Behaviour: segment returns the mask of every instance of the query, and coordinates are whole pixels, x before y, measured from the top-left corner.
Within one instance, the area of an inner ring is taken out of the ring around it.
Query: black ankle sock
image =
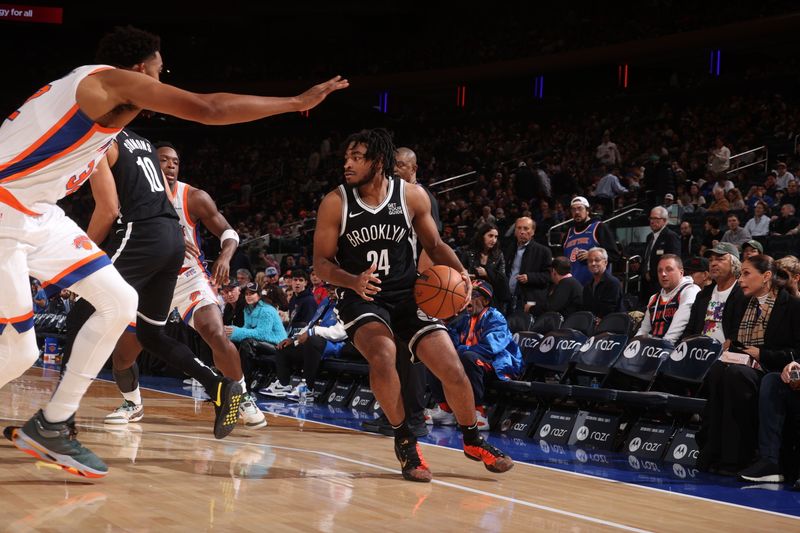
[[[461,425],[460,428],[462,432],[463,436],[463,440],[465,444],[470,445],[476,445],[480,444],[482,440],[478,427],[477,421],[471,426],[467,426]]]
[[[392,425],[392,428],[394,431],[395,440],[401,440],[413,438],[413,435],[408,424],[405,419],[400,425],[396,426]]]

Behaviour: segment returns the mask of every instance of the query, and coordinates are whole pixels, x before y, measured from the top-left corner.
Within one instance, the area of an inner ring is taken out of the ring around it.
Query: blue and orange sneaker
[[[80,444],[76,438],[77,432],[75,428],[74,415],[64,422],[52,423],[46,421],[41,410],[40,410],[21,427],[9,427],[4,430],[4,435],[20,450],[42,461],[58,465],[67,472],[80,476],[90,478],[101,478],[107,475],[108,467],[98,456]]]

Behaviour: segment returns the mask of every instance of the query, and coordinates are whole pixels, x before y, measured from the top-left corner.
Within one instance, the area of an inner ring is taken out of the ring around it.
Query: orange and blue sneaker
[[[41,409],[21,427],[6,427],[3,435],[10,440],[18,449],[42,461],[60,466],[64,470],[75,475],[90,478],[101,478],[107,475],[108,467],[101,459],[88,449],[81,445],[76,438],[77,432],[75,428],[74,415],[64,422],[52,423],[46,421]]]
[[[400,439],[395,439],[395,452],[397,459],[400,461],[403,478],[409,481],[428,483],[432,480],[432,474],[422,455],[419,445],[416,438],[404,438]]]
[[[486,469],[494,473],[504,473],[511,469],[514,465],[513,460],[500,450],[487,442],[480,436],[480,441],[476,444],[470,444],[464,443],[464,453],[467,458],[476,461],[482,461]]]

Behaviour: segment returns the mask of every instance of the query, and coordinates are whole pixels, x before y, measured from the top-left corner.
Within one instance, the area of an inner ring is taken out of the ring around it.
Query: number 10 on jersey
[[[379,252],[376,250],[371,250],[367,252],[367,261],[371,264],[377,264],[376,273],[380,278],[380,276],[377,271],[382,271],[384,276],[388,276],[390,267],[388,257],[388,249],[383,249]]]

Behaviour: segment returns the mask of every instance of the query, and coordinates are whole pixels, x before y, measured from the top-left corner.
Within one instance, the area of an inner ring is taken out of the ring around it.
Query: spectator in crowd
[[[772,207],[775,202],[776,192],[778,191],[777,178],[777,174],[778,176],[776,169],[768,172],[763,185],[764,189],[764,200]],[[771,199],[772,201],[768,200]]]
[[[308,324],[317,308],[317,304],[311,291],[309,273],[301,268],[295,268],[292,272],[291,285],[293,294],[288,304],[289,321],[288,332],[290,336],[295,336]]]
[[[781,371],[767,374],[761,379],[758,406],[759,411],[758,430],[758,461],[738,473],[740,481],[763,483],[784,483],[784,475],[781,466],[781,446],[784,441],[783,436],[786,428],[794,428],[792,422],[800,413],[800,363],[792,360]],[[794,490],[800,490],[800,479],[794,483]]]
[[[795,207],[791,204],[786,203],[781,205],[780,212],[780,216],[773,216],[770,226],[770,235],[790,235],[792,231],[796,230],[800,221],[795,216]]]
[[[782,202],[792,204],[795,209],[795,213],[800,207],[800,190],[799,192],[800,186],[795,178],[788,182],[786,189],[786,192],[783,197]]]
[[[754,240],[750,240],[742,245],[742,260],[746,259],[755,255],[763,254],[764,252],[763,247],[760,242]]]
[[[706,200],[700,191],[700,189],[696,182],[693,182],[689,187],[688,193],[685,197],[681,199],[681,204],[684,209],[684,212],[699,213],[705,209],[706,204]]]
[[[760,382],[764,372],[780,372],[792,361],[800,344],[800,301],[784,290],[785,279],[781,280],[776,274],[777,268],[772,258],[765,255],[758,255],[743,261],[739,284],[747,302],[743,316],[731,340],[730,349],[748,355],[747,364],[727,363],[722,359],[714,363],[706,379],[708,398],[702,420],[702,427],[697,436],[700,452],[697,464],[698,469],[728,475],[734,475],[753,461],[756,450],[758,426],[758,395]]]
[[[53,296],[48,302],[47,311],[49,313],[62,314],[67,315],[75,302],[74,294],[67,289],[61,289],[59,294]]]
[[[709,262],[707,258],[695,256],[684,262],[684,268],[685,274],[689,275],[697,286],[703,289],[711,284],[711,279],[709,269]]]
[[[42,313],[46,310],[48,299],[46,293],[42,287],[41,283],[37,279],[33,278],[31,281],[31,291],[34,313]]]
[[[290,254],[285,254],[282,258],[280,264],[280,271],[284,273],[284,274],[293,269],[297,266],[296,260],[294,256]]]
[[[231,280],[220,288],[220,292],[223,298],[224,303],[223,314],[223,324],[226,326],[236,326],[241,327],[244,323],[244,310],[246,306],[245,296],[238,283],[235,278],[231,278]]]
[[[584,288],[572,274],[569,259],[563,256],[553,258],[550,270],[551,282],[545,301],[537,305],[532,312],[537,315],[552,311],[560,313],[564,318],[581,309]]]
[[[243,326],[224,326],[225,332],[233,342],[239,345],[239,351],[246,383],[250,381],[254,365],[258,363],[261,356],[275,354],[276,346],[287,336],[276,308],[261,300],[261,290],[255,282],[251,282],[244,289],[245,304]]]
[[[726,242],[734,244],[738,249],[743,244],[751,239],[750,233],[745,229],[740,226],[740,222],[738,216],[734,213],[730,213],[727,218],[728,229],[724,234],[720,242]]]
[[[777,169],[775,175],[775,186],[777,190],[787,190],[790,182],[796,180],[792,173],[788,171],[787,164],[782,161],[777,163]]]
[[[684,276],[683,264],[679,256],[671,253],[660,257],[657,268],[657,278],[660,285],[660,291],[652,295],[647,304],[644,318],[636,335],[650,335],[676,343],[683,333],[688,324],[692,306],[700,289],[693,281],[690,276]]]
[[[467,308],[467,312],[460,315],[449,324],[448,331],[473,389],[478,427],[481,431],[489,431],[489,425],[485,407],[483,403],[485,383],[498,380],[505,381],[519,377],[523,367],[521,352],[514,340],[502,313],[492,306],[493,290],[490,284],[485,281],[479,280],[473,284],[472,298]],[[441,383],[429,371],[429,381],[433,400],[437,405],[426,413],[426,422],[442,425],[456,425],[455,417],[445,401]]]
[[[752,237],[764,236],[769,234],[770,219],[766,214],[768,208],[765,202],[759,201],[754,204],[753,210],[754,216],[746,222],[745,227]]]
[[[795,255],[788,255],[776,261],[777,268],[786,273],[787,280],[785,288],[792,296],[800,296],[800,291],[798,287],[800,283],[800,261]]]
[[[704,256],[706,251],[716,246],[722,236],[722,233],[719,228],[720,224],[719,219],[715,216],[707,216],[704,221],[704,233],[700,249],[700,255]]]
[[[578,281],[582,285],[588,282],[592,277],[586,264],[587,253],[590,248],[599,247],[606,249],[611,265],[619,259],[620,255],[613,235],[608,227],[600,221],[591,219],[589,211],[590,204],[586,198],[581,196],[576,196],[571,201],[570,208],[574,224],[568,231],[563,246],[564,254],[570,261],[572,274]]]
[[[236,278],[238,283],[241,290],[244,291],[244,289],[250,282],[254,281],[250,270],[243,268],[241,268],[236,271]]]
[[[596,187],[595,192],[595,199],[603,205],[608,215],[613,211],[614,200],[619,196],[623,195],[629,191],[622,185],[619,178],[616,174],[620,171],[615,166],[601,178]]]
[[[267,277],[265,272],[261,271],[258,271],[255,276],[254,281],[262,290],[266,285]]]
[[[347,334],[336,310],[336,291],[331,291],[329,295],[320,303],[310,321],[295,337],[282,340],[278,345],[275,360],[277,378],[267,387],[260,391],[263,395],[277,397],[286,397],[291,400],[299,400],[299,390],[291,386],[291,371],[300,367],[309,392],[313,392],[320,361],[326,357],[339,355],[347,339]]]
[[[683,208],[677,203],[675,203],[673,194],[669,193],[664,196],[664,206],[667,211],[668,217],[667,225],[672,226],[677,226],[679,225],[683,215]]]
[[[266,285],[278,285],[280,276],[278,269],[274,266],[268,266],[265,270],[266,280]]]
[[[729,243],[722,243],[709,251],[709,271],[711,282],[709,286],[703,287],[696,297],[691,309],[690,317],[683,336],[702,334],[716,339],[723,345],[727,344],[726,339],[732,338],[739,321],[744,310],[745,300],[737,281],[741,271],[741,265],[737,248]]]
[[[651,232],[647,237],[646,246],[642,266],[644,275],[642,285],[642,301],[658,290],[659,284],[657,271],[659,260],[662,256],[669,254],[679,255],[681,252],[680,237],[667,227],[668,214],[666,209],[660,205],[650,210],[649,221]]]
[[[722,188],[715,188],[713,194],[713,201],[709,206],[707,210],[714,213],[725,213],[731,210],[730,204],[726,197],[724,192]]]
[[[507,271],[509,292],[509,313],[522,310],[527,311],[534,305],[541,305],[545,298],[550,281],[549,268],[552,261],[552,255],[549,249],[533,240],[536,227],[532,219],[524,216],[516,220],[514,235],[516,240],[506,249],[505,262]]]
[[[492,223],[487,223],[480,226],[474,235],[470,244],[459,251],[459,259],[473,279],[487,281],[494,289],[493,305],[499,309],[505,309],[508,299],[507,293],[509,285],[506,270],[506,265],[499,242],[499,231],[496,225]]]
[[[622,285],[620,281],[608,270],[608,253],[602,248],[596,247],[587,251],[587,265],[593,279],[583,286],[582,305],[582,310],[589,311],[598,319],[615,312],[621,312],[625,310]]]
[[[616,166],[622,164],[622,158],[618,147],[611,139],[609,130],[606,130],[603,134],[601,143],[597,146],[595,154],[596,159],[602,164],[608,166]]]
[[[746,199],[746,209],[750,212],[754,212],[755,206],[761,201],[764,205],[764,211],[766,213],[774,202],[773,198],[766,195],[766,187],[763,185],[754,185],[750,190]]]
[[[737,210],[742,211],[746,210],[746,206],[740,190],[734,187],[726,192],[726,197],[728,200],[730,205],[730,209],[735,211]]]
[[[730,149],[726,146],[722,137],[721,136],[717,136],[714,141],[714,145],[710,151],[708,161],[708,170],[715,176],[721,175],[730,168],[730,158],[731,154]]]
[[[701,242],[700,240],[693,235],[693,228],[690,222],[686,221],[682,221],[679,228],[680,234],[680,256],[685,262],[695,256],[699,255]]]
[[[323,280],[317,276],[312,268],[310,272],[309,276],[311,283],[312,289],[312,293],[315,301],[318,306],[321,304],[324,299],[328,297],[329,292]]]
[[[715,178],[711,191],[712,195],[716,195],[716,191],[721,191],[725,194],[725,198],[728,199],[728,193],[735,188],[734,183],[730,180],[727,179],[725,175],[720,175]]]

